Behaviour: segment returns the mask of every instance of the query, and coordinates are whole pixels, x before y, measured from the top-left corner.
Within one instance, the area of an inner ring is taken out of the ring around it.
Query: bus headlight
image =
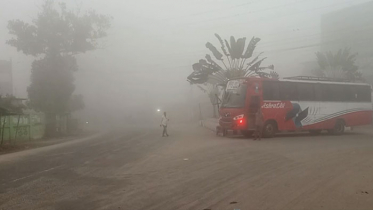
[[[244,114],[240,114],[242,115],[239,115],[233,118],[233,120],[239,120],[244,118]]]

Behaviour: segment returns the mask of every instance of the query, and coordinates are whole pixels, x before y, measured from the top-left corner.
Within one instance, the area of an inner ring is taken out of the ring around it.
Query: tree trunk
[[[49,138],[57,136],[56,135],[56,114],[54,113],[47,113],[46,116],[46,126],[45,137]]]
[[[18,115],[18,117],[16,129],[15,135],[14,144],[16,144],[17,138],[17,136],[19,128],[20,116],[22,115]]]
[[[2,116],[0,113],[0,134],[2,137],[2,133],[5,131],[3,131],[1,121]],[[3,138],[1,138],[0,147],[3,143]]]
[[[2,128],[1,131],[2,129],[1,136],[1,145],[3,145],[4,137],[5,129],[6,115],[2,116],[4,117]]]

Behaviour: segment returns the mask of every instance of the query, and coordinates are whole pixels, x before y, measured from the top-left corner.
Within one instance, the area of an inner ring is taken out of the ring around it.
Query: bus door
[[[250,100],[249,109],[248,118],[249,130],[251,130],[255,129],[255,117],[256,113],[258,110],[260,106],[260,96],[251,96]]]

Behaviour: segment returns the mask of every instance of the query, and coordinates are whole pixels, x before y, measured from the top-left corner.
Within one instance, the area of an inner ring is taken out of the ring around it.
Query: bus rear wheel
[[[271,138],[276,134],[277,130],[277,124],[273,121],[268,121],[264,124],[263,131],[263,136],[266,138]]]
[[[335,125],[333,129],[327,131],[331,134],[336,135],[340,135],[344,133],[345,129],[345,124],[343,120],[337,120]]]

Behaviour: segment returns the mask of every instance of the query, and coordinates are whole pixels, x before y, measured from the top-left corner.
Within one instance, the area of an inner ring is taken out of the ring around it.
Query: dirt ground
[[[209,130],[193,125],[171,125],[169,129],[170,137],[162,139],[160,131],[155,128],[127,129],[116,130],[103,136],[69,145],[35,153],[19,158],[2,161],[7,155],[0,156],[0,209],[114,209],[137,210],[165,210],[188,209],[192,210],[275,209],[372,209],[373,203],[373,135],[368,132],[350,132],[342,136],[295,134],[281,135],[275,138],[255,141],[238,137],[225,138],[216,136]]]
[[[5,140],[4,144],[0,146],[0,155],[2,155],[32,149],[58,144],[71,141],[89,136],[91,136],[95,134],[92,132],[83,133],[78,135],[72,136],[66,136],[54,138],[47,139],[43,138],[44,139],[28,140],[12,140],[12,142],[6,141]]]

